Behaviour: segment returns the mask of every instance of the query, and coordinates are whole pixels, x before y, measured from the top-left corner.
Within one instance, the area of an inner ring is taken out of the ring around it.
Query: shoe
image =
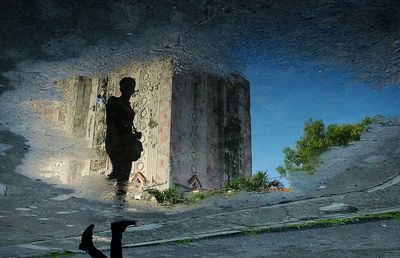
[[[111,231],[114,232],[124,232],[127,227],[131,225],[136,225],[136,222],[138,221],[129,220],[125,220],[127,221],[123,221],[113,222],[111,224]]]
[[[111,173],[107,175],[107,179],[111,181],[112,180],[116,180],[117,178],[116,174],[112,172]]]
[[[81,238],[81,242],[79,245],[79,249],[83,251],[87,251],[92,245],[93,247],[92,237],[93,235],[94,225],[92,224],[88,226],[82,234]]]

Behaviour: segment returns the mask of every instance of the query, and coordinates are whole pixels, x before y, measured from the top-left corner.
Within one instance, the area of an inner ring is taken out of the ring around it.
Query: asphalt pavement
[[[107,253],[111,236],[109,226],[111,221],[126,219],[138,219],[138,226],[128,228],[124,235],[123,243],[126,256],[164,257],[169,255],[173,257],[203,256],[240,257],[265,257],[277,255],[289,257],[319,257],[331,254],[338,257],[399,257],[398,225],[392,221],[380,221],[329,228],[318,228],[270,233],[258,233],[254,235],[250,232],[263,232],[335,218],[356,218],[366,215],[400,211],[400,169],[400,126],[381,126],[373,129],[359,141],[346,148],[332,150],[323,157],[324,162],[313,177],[304,185],[290,193],[272,193],[268,194],[246,193],[208,197],[204,202],[190,206],[167,207],[163,206],[148,206],[142,201],[132,201],[119,205],[114,202],[105,202],[74,197],[69,190],[41,181],[34,180],[15,173],[16,168],[29,148],[25,139],[9,132],[2,132],[2,141],[9,146],[0,157],[2,186],[7,186],[7,194],[2,194],[0,212],[0,253],[2,257],[27,257],[63,254],[66,250],[79,257],[84,254],[78,250],[81,232],[90,224],[96,224],[94,239],[95,244]],[[336,172],[329,175],[325,174],[335,168]],[[354,239],[353,243],[344,239]]]

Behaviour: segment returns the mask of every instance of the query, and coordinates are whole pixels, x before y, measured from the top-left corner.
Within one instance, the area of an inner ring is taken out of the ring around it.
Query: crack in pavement
[[[177,38],[177,41],[175,45],[176,47],[180,47],[182,46],[182,51],[186,52],[185,48],[184,47],[181,43],[182,37],[190,33],[194,27],[201,25],[205,23],[209,20],[209,13],[208,6],[215,0],[210,0],[206,1],[203,8],[203,12],[204,18],[192,24],[184,33],[180,33]]]
[[[400,172],[398,175],[391,178],[382,183],[371,188],[366,191],[369,193],[374,192],[380,190],[382,190],[386,188],[394,185],[400,183]]]

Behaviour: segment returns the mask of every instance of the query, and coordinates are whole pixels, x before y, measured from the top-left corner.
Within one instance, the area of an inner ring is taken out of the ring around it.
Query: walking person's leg
[[[118,169],[117,176],[117,189],[116,194],[121,197],[125,197],[127,190],[129,182],[129,178],[132,166],[132,161],[120,160],[117,165]]]
[[[112,236],[110,253],[110,257],[113,258],[122,258],[122,237],[123,233],[128,226],[132,225],[136,225],[136,221],[121,221],[117,222],[112,222],[111,225]]]
[[[105,255],[99,250],[95,247],[92,241],[92,238],[94,226],[93,224],[92,224],[88,226],[82,234],[81,241],[80,246],[79,244],[79,249],[84,251],[94,258],[107,258],[107,256]]]
[[[119,160],[118,160],[114,158],[112,160],[110,157],[110,159],[112,166],[112,172],[107,176],[109,180],[114,180],[118,178],[118,171],[120,170],[119,165],[120,164]]]
[[[122,258],[122,239],[123,233],[128,226],[132,225],[136,225],[136,221],[126,220],[127,221],[112,222],[111,225],[112,237],[110,247],[110,258]],[[81,242],[79,246],[79,249],[84,251],[94,258],[106,258],[108,257],[95,247],[92,240],[94,225],[92,224],[87,227],[83,233],[82,232]]]

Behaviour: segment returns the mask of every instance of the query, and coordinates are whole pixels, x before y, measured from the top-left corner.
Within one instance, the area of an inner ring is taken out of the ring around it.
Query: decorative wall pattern
[[[223,186],[230,177],[237,175],[251,175],[250,106],[248,82],[241,78],[237,78],[231,81],[203,74],[174,75],[170,69],[170,65],[161,65],[156,63],[148,65],[135,65],[103,78],[92,78],[92,84],[86,136],[90,141],[93,149],[99,158],[90,162],[90,174],[104,173],[110,166],[105,149],[106,120],[105,103],[110,96],[120,96],[119,81],[127,75],[136,79],[136,91],[130,100],[135,114],[134,126],[142,133],[142,141],[144,150],[140,159],[133,163],[131,174],[132,181],[140,175],[140,185],[146,187],[159,187],[163,188],[177,186],[185,189],[198,188],[217,188]],[[77,95],[72,93],[79,87],[78,80],[71,80],[63,87],[69,92],[68,99],[68,105],[59,109],[58,119],[67,128],[73,126],[73,118],[71,114],[76,113],[73,105],[76,101]]]
[[[109,77],[100,78],[96,84],[93,84],[98,88],[95,90],[96,94],[96,99],[93,104],[94,114],[93,116],[92,131],[93,129],[92,147],[96,153],[99,158],[95,160],[90,160],[90,174],[96,174],[105,172],[107,168],[107,155],[105,151],[105,136],[106,132],[105,119],[105,106],[106,100],[109,96],[111,90],[108,83]]]
[[[106,93],[109,93],[108,88],[108,77],[99,79],[97,93],[97,97],[95,105],[94,128],[94,133],[92,145],[93,148],[99,156],[105,156],[105,145],[104,147],[105,139],[105,107],[106,99],[110,96]]]
[[[139,172],[143,174],[148,179],[146,176],[147,169],[146,164],[148,153],[148,129],[147,125],[148,101],[148,92],[150,85],[150,72],[141,70],[140,73],[139,78],[136,78],[138,90],[138,94],[134,97],[133,102],[134,110],[136,115],[136,119],[135,126],[138,131],[142,132],[142,139],[141,139],[144,149],[141,157],[134,165],[134,173]]]
[[[173,80],[173,88],[171,146],[172,151],[171,155],[175,165],[173,171],[175,183],[180,186],[191,188],[190,183],[194,177],[201,182],[203,188],[220,188],[231,178],[238,175],[251,175],[251,163],[245,163],[245,157],[251,156],[251,143],[249,137],[250,123],[249,102],[245,102],[241,95],[248,89],[246,80],[238,79],[230,81],[202,74],[193,75],[174,75]]]
[[[157,183],[157,160],[158,126],[158,122],[159,108],[158,104],[159,98],[159,77],[157,72],[149,68],[140,70],[138,78],[136,78],[137,84],[137,93],[133,98],[132,103],[136,116],[134,124],[138,131],[142,133],[142,139],[141,139],[144,149],[141,157],[134,165],[134,173],[141,172],[146,178],[149,184]]]
[[[193,81],[190,85],[191,93],[191,110],[190,114],[191,118],[190,137],[191,135],[190,142],[191,150],[190,157],[191,165],[190,169],[191,173],[191,177],[198,174],[199,157],[199,127],[198,106],[199,96],[198,92],[199,90],[198,88],[199,86],[197,81]]]

